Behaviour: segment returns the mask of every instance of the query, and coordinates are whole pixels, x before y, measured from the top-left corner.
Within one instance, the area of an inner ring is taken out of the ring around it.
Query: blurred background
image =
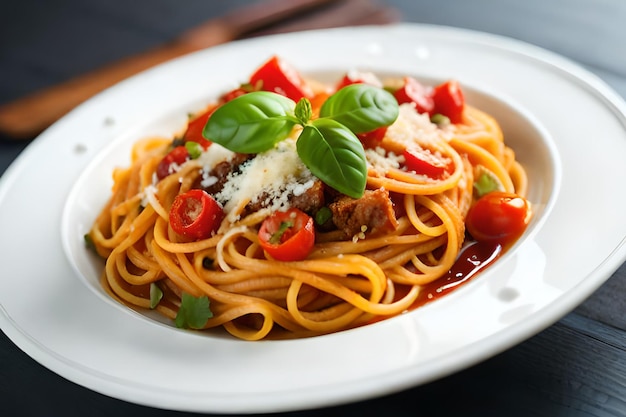
[[[191,27],[203,23],[209,18],[225,14],[240,7],[264,1],[253,0],[84,0],[22,0],[14,2],[1,2],[0,11],[0,99],[4,102],[118,59],[149,49],[175,37]],[[598,16],[613,17],[613,21],[598,21],[588,14],[587,0],[562,0],[521,2],[517,0],[475,0],[469,1],[447,0],[373,0],[355,2],[352,10],[365,9],[372,4],[392,8],[396,11],[398,20],[463,27],[496,33],[524,40],[559,52],[578,60],[588,60],[590,55],[598,62],[582,62],[591,65],[620,65],[622,69],[626,68],[626,54],[605,50],[611,45],[603,40],[623,31],[626,6],[622,0],[596,0],[592,2]],[[345,16],[345,23],[351,24],[349,16]],[[308,15],[323,11],[322,7]],[[299,17],[306,17],[308,13],[302,13]]]
[[[238,12],[242,7],[257,4],[278,4],[271,0],[133,0],[21,0],[17,2],[2,2],[0,9],[0,105],[45,88],[172,41],[190,29],[222,15],[231,19],[246,12]],[[550,1],[484,0],[463,1],[455,0],[314,0],[308,2],[314,5],[266,25],[256,22],[253,31],[236,34],[238,38],[265,34],[322,27],[402,21],[463,27],[517,38],[560,53],[584,65],[599,75],[620,92],[626,92],[626,53],[616,51],[613,39],[626,39],[623,23],[626,18],[626,2],[617,0],[554,0]],[[8,137],[0,129],[0,137]]]

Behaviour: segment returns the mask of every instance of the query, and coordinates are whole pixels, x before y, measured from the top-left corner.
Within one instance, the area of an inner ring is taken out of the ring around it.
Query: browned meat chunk
[[[208,187],[204,188],[208,193],[213,195],[222,190],[228,178],[228,174],[235,172],[240,168],[238,167],[254,155],[244,154],[235,154],[232,160],[218,163],[210,173],[210,176],[216,177],[219,180],[214,184]]]
[[[291,206],[310,214],[314,213],[325,205],[324,187],[323,181],[316,180],[311,188],[307,189],[303,194],[296,196],[294,195],[290,197],[290,202]]]
[[[290,207],[295,207],[311,215],[313,215],[319,208],[323,206],[325,201],[324,194],[324,185],[320,180],[316,180],[311,188],[307,189],[304,193],[297,196],[293,195],[289,195],[289,203]],[[262,194],[257,201],[249,203],[244,209],[242,213],[242,218],[267,206],[267,195]]]
[[[387,190],[377,190],[366,190],[363,196],[359,199],[355,199],[345,196],[340,197],[329,206],[333,215],[332,219],[337,228],[345,233],[346,237],[351,237],[356,236],[363,232],[372,233],[377,233],[394,230],[399,226],[395,214],[393,204],[390,198]]]

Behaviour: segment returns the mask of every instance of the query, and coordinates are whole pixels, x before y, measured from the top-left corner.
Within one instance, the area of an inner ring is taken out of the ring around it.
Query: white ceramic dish
[[[626,217],[611,208],[624,205],[626,198],[616,190],[626,181],[626,104],[598,79],[575,64],[546,51],[508,39],[456,29],[413,25],[329,30],[256,39],[218,47],[179,59],[127,80],[88,101],[45,132],[16,161],[0,180],[0,220],[3,272],[0,281],[0,326],[22,350],[50,369],[83,386],[128,401],[164,408],[207,412],[248,413],[302,409],[364,399],[431,381],[473,364],[524,340],[556,321],[592,293],[626,259]],[[255,67],[275,52],[309,74],[337,74],[352,68],[438,79],[456,78],[470,90],[468,100],[493,111],[504,123],[508,140],[530,172],[536,217],[528,233],[513,250],[478,278],[447,297],[408,314],[359,329],[311,339],[253,343],[176,329],[119,306],[107,298],[95,283],[99,271],[82,250],[82,236],[109,193],[111,167],[127,164],[130,142],[152,133],[170,133],[182,125],[185,115],[246,78]]]

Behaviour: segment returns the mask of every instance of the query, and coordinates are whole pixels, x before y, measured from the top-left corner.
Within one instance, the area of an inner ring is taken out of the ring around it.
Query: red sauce
[[[482,270],[491,264],[502,254],[503,250],[502,246],[498,243],[488,242],[473,242],[464,248],[450,270],[442,277],[430,283],[423,286],[421,291],[412,308],[416,308],[445,295],[456,289],[461,285],[469,281]]]

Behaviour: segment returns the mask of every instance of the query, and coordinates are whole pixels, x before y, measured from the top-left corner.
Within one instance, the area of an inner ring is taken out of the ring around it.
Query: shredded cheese
[[[154,184],[150,184],[144,188],[143,193],[141,205],[145,208],[149,203],[159,215],[165,219],[167,219],[169,215],[165,209],[161,204],[158,199],[157,192],[157,188]]]
[[[373,149],[366,149],[365,152],[368,168],[372,168],[382,175],[386,174],[391,169],[398,169],[405,160],[404,156],[396,154],[392,152],[387,152],[383,147],[377,147]]]
[[[386,136],[391,140],[397,143],[404,144],[405,147],[414,146],[416,142],[421,145],[427,146],[437,143],[441,137],[441,131],[435,124],[430,121],[428,114],[421,114],[416,111],[414,106],[408,102],[399,106],[399,115],[395,122],[387,128]]]
[[[394,123],[388,127],[385,136],[385,140],[395,144],[394,148],[403,149],[418,148],[429,152],[436,147],[442,136],[449,134],[430,121],[428,114],[421,114],[416,111],[414,105],[406,103],[399,106],[399,113],[398,117]],[[399,169],[405,161],[404,155],[398,155],[381,147],[373,149],[366,149],[365,153],[369,168],[374,170],[383,176],[392,169]]]
[[[201,175],[201,186],[207,188],[218,182],[218,178],[209,174],[219,163],[232,160],[235,154],[235,153],[216,143],[212,143],[207,150],[202,153],[198,159],[202,166]]]
[[[229,221],[237,221],[239,215],[237,208],[243,200],[253,203],[259,203],[273,211],[289,209],[289,198],[293,195],[301,195],[314,185],[314,177],[297,155],[295,140],[288,139],[278,143],[276,147],[260,154],[242,164],[239,171],[229,174],[222,190],[214,196],[223,205]]]

